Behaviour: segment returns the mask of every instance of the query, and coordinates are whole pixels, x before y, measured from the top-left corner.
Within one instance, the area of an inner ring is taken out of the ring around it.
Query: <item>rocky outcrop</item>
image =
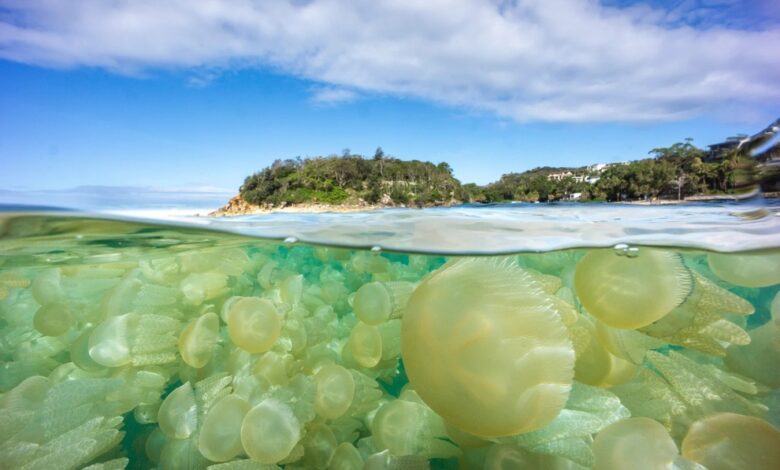
[[[268,211],[260,206],[251,204],[244,200],[244,198],[239,194],[230,199],[226,205],[219,209],[209,214],[211,216],[231,216],[265,212]]]

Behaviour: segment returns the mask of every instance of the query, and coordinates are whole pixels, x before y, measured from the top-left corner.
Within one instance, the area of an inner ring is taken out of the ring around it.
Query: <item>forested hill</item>
[[[385,155],[380,147],[372,157],[366,157],[345,151],[342,156],[334,156],[277,160],[270,166],[246,178],[239,191],[244,200],[252,204],[269,207],[311,203],[336,205],[343,204],[371,204],[417,206],[446,205],[459,202],[462,198],[460,182],[452,176],[452,168],[446,163],[437,164],[415,160],[405,161]]]

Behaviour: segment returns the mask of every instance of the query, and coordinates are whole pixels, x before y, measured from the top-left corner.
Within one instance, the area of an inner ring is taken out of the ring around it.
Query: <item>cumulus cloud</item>
[[[353,99],[356,92],[402,96],[484,111],[520,121],[613,121],[672,120],[710,113],[725,113],[780,103],[780,65],[775,48],[780,42],[780,27],[771,24],[749,29],[678,21],[686,12],[682,7],[664,10],[660,5],[612,5],[589,0],[380,0],[365,3],[334,0],[265,1],[261,0],[111,0],[0,0],[0,58],[53,67],[100,67],[121,73],[136,73],[158,68],[231,69],[262,67],[314,81],[323,87],[316,88],[314,100]]]

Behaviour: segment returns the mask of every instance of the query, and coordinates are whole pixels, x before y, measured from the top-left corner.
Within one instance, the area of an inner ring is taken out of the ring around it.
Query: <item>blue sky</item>
[[[128,186],[234,192],[245,176],[278,158],[338,154],[345,148],[370,156],[378,145],[396,157],[449,162],[462,182],[488,183],[504,173],[545,165],[563,166],[644,158],[650,148],[693,137],[698,145],[713,143],[736,132],[754,133],[780,114],[780,65],[773,44],[780,43],[778,7],[772,2],[693,1],[683,2],[603,2],[568,0],[500,2],[460,1],[349,3],[335,0],[283,2],[196,2],[179,0],[102,2],[75,0],[64,7],[50,0],[0,0],[0,191],[59,190],[82,186]]]

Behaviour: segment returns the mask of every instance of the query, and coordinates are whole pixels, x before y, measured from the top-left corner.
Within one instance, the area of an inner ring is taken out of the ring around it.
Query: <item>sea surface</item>
[[[613,469],[622,468],[780,468],[780,205],[772,199],[742,203],[707,203],[658,206],[623,204],[515,204],[331,214],[280,213],[226,218],[203,217],[179,210],[78,211],[16,205],[0,206],[0,460],[2,468],[318,469],[463,468]]]

